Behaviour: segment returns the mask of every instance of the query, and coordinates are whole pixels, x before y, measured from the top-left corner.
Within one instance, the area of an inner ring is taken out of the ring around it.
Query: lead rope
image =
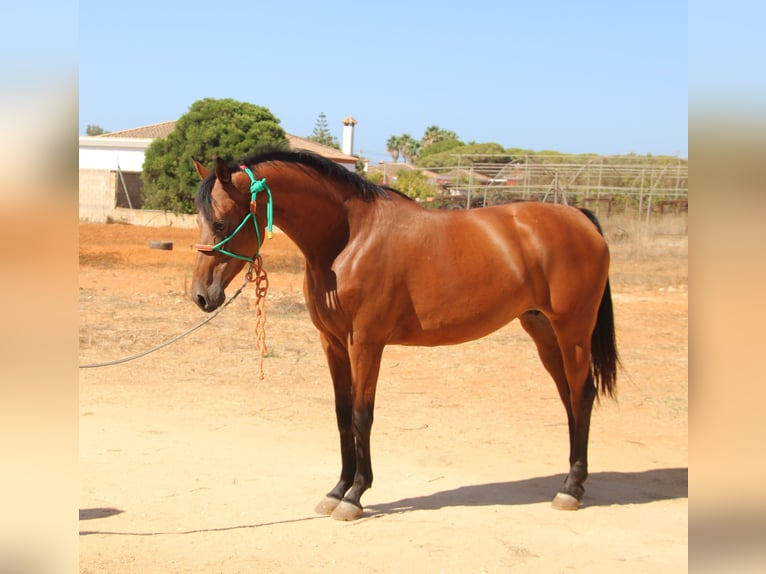
[[[254,259],[251,269],[247,273],[246,277],[248,281],[254,283],[256,299],[255,304],[256,313],[255,328],[256,346],[260,356],[259,367],[259,379],[263,381],[265,377],[264,370],[264,358],[267,352],[265,325],[266,321],[265,308],[265,301],[269,284],[267,273],[263,268],[262,258],[259,253]]]
[[[243,283],[231,297],[216,311],[204,320],[178,335],[154,347],[136,354],[124,358],[91,364],[77,365],[81,369],[98,368],[120,364],[137,359],[157,351],[170,345],[185,337],[211,321],[216,317],[241,294],[250,281],[249,274],[249,270]]]

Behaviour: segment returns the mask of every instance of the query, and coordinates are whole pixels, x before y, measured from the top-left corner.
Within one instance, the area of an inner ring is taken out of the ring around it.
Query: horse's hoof
[[[339,504],[341,502],[340,499],[335,498],[327,496],[315,507],[315,513],[323,515],[330,516]]]
[[[558,492],[552,502],[552,508],[559,510],[566,510],[571,511],[580,509],[580,501],[569,493]]]
[[[363,514],[363,509],[355,504],[345,501],[341,501],[331,513],[331,518],[344,521],[352,521],[358,519]]]

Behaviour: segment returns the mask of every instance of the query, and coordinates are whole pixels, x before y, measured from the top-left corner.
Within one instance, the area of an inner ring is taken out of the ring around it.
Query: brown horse
[[[597,393],[614,395],[618,362],[608,275],[609,253],[598,223],[592,213],[569,206],[528,202],[464,211],[428,210],[391,188],[381,187],[316,154],[277,148],[259,152],[234,165],[218,159],[213,173],[195,161],[202,180],[198,193],[200,243],[193,276],[192,297],[204,311],[212,311],[224,303],[224,288],[258,253],[273,198],[273,222],[296,243],[306,258],[304,293],[310,316],[319,333],[333,382],[342,464],[340,479],[315,510],[341,520],[353,520],[362,515],[361,495],[372,485],[370,438],[377,381],[384,347],[389,344],[430,346],[456,344],[484,336],[518,318],[537,346],[541,361],[554,380],[568,417],[570,445],[569,472],[552,505],[558,509],[578,509],[587,476],[587,447],[592,406]]]

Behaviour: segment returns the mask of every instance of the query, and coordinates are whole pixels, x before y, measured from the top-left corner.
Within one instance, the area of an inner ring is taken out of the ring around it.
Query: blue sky
[[[517,2],[510,0],[353,2],[340,0],[277,2],[167,2],[136,0],[127,3],[81,0],[79,4],[79,132],[91,123],[113,131],[180,118],[194,101],[205,97],[237,99],[268,107],[290,134],[309,136],[321,111],[325,113],[333,133],[340,139],[344,116],[356,118],[355,149],[373,161],[388,159],[386,139],[406,132],[418,139],[431,124],[456,132],[463,141],[496,142],[506,147],[598,154],[646,153],[688,156],[688,64],[687,3],[675,0],[554,2]]]

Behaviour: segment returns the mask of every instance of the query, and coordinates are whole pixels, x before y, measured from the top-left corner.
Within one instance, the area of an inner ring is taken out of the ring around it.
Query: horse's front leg
[[[366,345],[360,342],[351,345],[350,354],[353,405],[352,412],[352,424],[355,449],[356,470],[351,488],[337,507],[332,512],[332,518],[339,520],[354,520],[362,516],[363,508],[360,500],[363,493],[372,486],[373,478],[370,447],[370,437],[373,420],[376,389],[383,349],[383,345]]]
[[[339,432],[342,464],[340,479],[335,486],[316,507],[315,511],[320,514],[331,515],[353,484],[356,473],[356,451],[353,424],[353,409],[350,362],[346,348],[330,335],[320,333],[321,341],[326,355],[334,389],[336,418]]]

